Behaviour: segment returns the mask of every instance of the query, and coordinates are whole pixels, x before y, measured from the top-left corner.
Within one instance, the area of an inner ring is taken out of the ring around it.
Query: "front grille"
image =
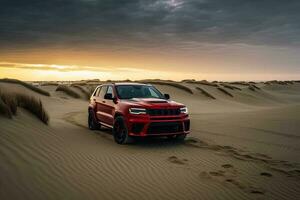
[[[180,114],[180,110],[179,108],[177,109],[148,109],[147,112],[150,116],[161,116],[174,115],[178,115]]]
[[[137,134],[141,132],[144,126],[144,124],[142,123],[134,123],[133,125],[132,123],[132,128],[131,129],[132,133],[133,133]]]
[[[149,134],[155,134],[172,133],[183,132],[183,126],[182,122],[151,122],[149,126],[147,132]]]

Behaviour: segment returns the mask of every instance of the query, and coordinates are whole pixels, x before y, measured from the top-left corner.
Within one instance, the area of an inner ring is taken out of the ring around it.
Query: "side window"
[[[159,98],[158,94],[151,88],[149,88],[151,96],[152,97]]]
[[[104,96],[107,90],[107,86],[102,86],[98,96],[101,98],[104,98]]]
[[[114,97],[113,88],[112,86],[108,86],[108,88],[106,94],[112,94],[112,97]]]
[[[98,87],[93,94],[93,96],[98,96],[99,92],[101,88],[102,87]]]

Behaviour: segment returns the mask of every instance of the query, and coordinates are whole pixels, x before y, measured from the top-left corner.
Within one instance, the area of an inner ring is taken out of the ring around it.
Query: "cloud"
[[[84,71],[99,71],[104,72],[111,71],[111,69],[107,68],[99,67],[87,66],[67,65],[47,64],[35,64],[21,63],[1,62],[0,63],[0,68],[20,69],[39,70],[47,70],[65,72]]]
[[[99,72],[120,73],[124,73],[122,72],[129,73],[151,73],[151,70],[148,70],[130,67],[117,67],[113,69],[109,67],[87,66],[72,65],[68,65],[48,64],[38,64],[22,63],[4,62],[0,62],[0,68],[17,69],[38,70],[54,71],[63,72],[74,72],[74,71],[78,72],[82,71]]]
[[[82,49],[97,48],[154,48],[175,47],[182,48],[179,44],[188,43],[203,43],[224,44],[241,43],[253,45],[272,45],[299,46],[300,38],[300,2],[295,0],[285,1],[261,0],[180,0],[65,0],[30,0],[25,2],[20,0],[3,1],[0,10],[0,47],[11,48],[27,48],[42,47]]]

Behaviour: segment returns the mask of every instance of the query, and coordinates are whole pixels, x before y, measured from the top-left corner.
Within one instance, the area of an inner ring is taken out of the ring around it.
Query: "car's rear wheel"
[[[91,110],[89,110],[88,117],[88,126],[90,130],[96,130],[100,129],[100,125],[95,118],[94,112]]]
[[[116,118],[114,122],[113,130],[113,134],[115,142],[119,144],[127,144],[132,142],[132,138],[128,135],[128,129],[125,122],[124,118],[121,116],[116,117]]]

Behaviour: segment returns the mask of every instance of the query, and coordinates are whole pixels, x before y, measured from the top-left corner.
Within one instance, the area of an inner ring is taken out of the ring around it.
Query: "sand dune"
[[[299,157],[300,147],[300,83],[288,84],[255,84],[262,89],[253,91],[248,89],[248,85],[234,85],[242,90],[226,88],[234,97],[231,97],[219,91],[216,87],[199,83],[184,83],[178,83],[190,89],[193,93],[165,84],[156,85],[162,92],[171,94],[171,98],[184,103],[189,107],[192,121],[191,126],[192,132],[183,144],[163,139],[142,140],[133,145],[124,146],[115,144],[109,130],[91,131],[87,129],[87,101],[82,98],[74,99],[66,94],[55,91],[57,86],[41,86],[42,89],[48,91],[51,96],[45,96],[28,89],[21,85],[0,82],[0,89],[24,93],[40,98],[50,115],[50,125],[45,125],[25,110],[19,109],[17,115],[11,120],[0,115],[0,199],[229,199],[300,199],[300,161]],[[202,88],[216,99],[209,98],[196,88]]]

